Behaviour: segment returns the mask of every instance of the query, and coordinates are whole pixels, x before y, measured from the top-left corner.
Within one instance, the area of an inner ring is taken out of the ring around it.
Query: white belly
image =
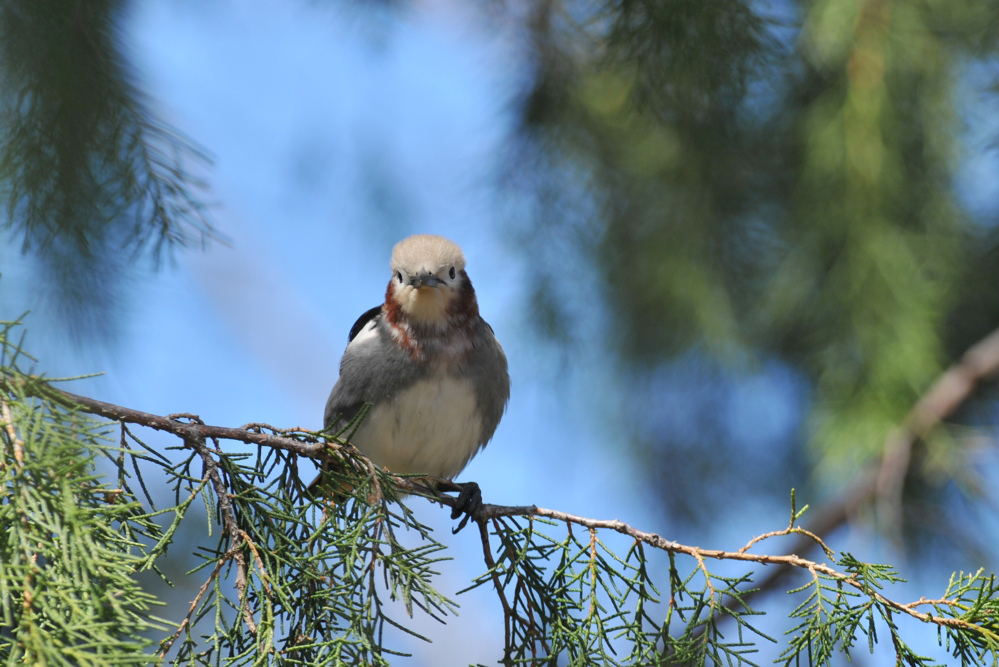
[[[477,414],[475,393],[469,382],[440,376],[422,381],[373,407],[352,439],[354,445],[377,464],[397,473],[408,474],[422,473],[450,479],[458,474],[479,448],[481,432],[481,420]]]

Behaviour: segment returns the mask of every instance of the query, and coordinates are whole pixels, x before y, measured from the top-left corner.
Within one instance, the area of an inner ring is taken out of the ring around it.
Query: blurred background
[[[194,412],[212,424],[236,426],[249,422],[317,429],[352,322],[383,299],[392,245],[413,232],[445,234],[464,248],[481,309],[507,351],[514,385],[509,409],[492,443],[460,476],[480,483],[487,503],[540,505],[598,518],[616,518],[682,542],[729,550],[787,523],[790,488],[820,518],[832,549],[901,566],[910,599],[941,594],[951,571],[996,570],[999,394],[987,380],[909,446],[889,447],[936,378],[999,325],[999,1],[795,0],[457,2],[3,0],[0,4],[0,319],[24,319],[38,371],[55,377],[104,371],[68,389],[153,413]],[[445,626],[415,620],[433,644],[397,639],[413,665],[496,661],[502,655],[501,609],[486,589],[460,596],[461,615]],[[449,535],[445,513],[428,505],[419,512],[455,548],[440,587],[454,593],[485,569],[477,534]],[[202,581],[187,581],[185,548],[177,548],[167,618],[181,615]],[[759,599],[774,635],[789,627],[783,594]],[[883,657],[860,652],[853,662],[878,665]],[[183,540],[202,537],[196,520]]]

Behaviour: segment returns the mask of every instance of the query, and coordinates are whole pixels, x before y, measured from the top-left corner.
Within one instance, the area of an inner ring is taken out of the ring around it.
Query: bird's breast
[[[354,445],[377,464],[397,473],[406,474],[422,473],[447,478],[456,476],[481,446],[482,418],[478,410],[474,387],[468,380],[451,376],[441,371],[427,379],[421,380],[376,403],[352,439]]]

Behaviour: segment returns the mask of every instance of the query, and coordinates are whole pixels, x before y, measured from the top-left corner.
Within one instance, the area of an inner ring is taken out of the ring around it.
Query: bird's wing
[[[379,316],[381,312],[382,306],[378,305],[368,310],[360,316],[351,328],[349,333],[348,342],[352,342],[361,330],[372,320]]]
[[[389,326],[380,315],[380,307],[371,309],[360,317],[351,330],[350,339],[340,364],[340,375],[327,401],[324,416],[324,427],[328,428],[333,425],[341,426],[353,419],[365,403],[376,403],[402,390],[426,374],[426,369],[412,362],[408,353],[394,343]]]
[[[376,306],[363,313],[353,325],[349,333],[348,344],[340,363],[340,376],[327,401],[324,416],[324,427],[328,428],[338,422],[342,424],[352,420],[364,403],[373,399],[369,394],[370,378],[358,371],[365,367],[357,361],[372,356],[371,347],[377,343],[377,327],[380,320],[381,306]]]
[[[510,393],[510,381],[506,356],[489,323],[479,319],[477,338],[480,342],[469,357],[466,373],[475,388],[477,401],[482,418],[482,424],[480,448],[485,447],[495,431],[506,408]]]

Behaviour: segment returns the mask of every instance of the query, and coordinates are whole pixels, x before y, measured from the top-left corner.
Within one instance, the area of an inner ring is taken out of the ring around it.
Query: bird
[[[511,394],[507,358],[491,326],[481,317],[474,289],[466,271],[466,261],[460,246],[440,235],[424,234],[407,237],[393,247],[390,264],[391,273],[383,303],[364,312],[351,327],[336,382],[325,406],[324,425],[326,432],[336,432],[352,422],[366,404],[371,407],[350,438],[351,443],[374,463],[396,474],[423,474],[452,480],[491,439],[506,409]],[[463,511],[468,513],[458,530],[481,505],[481,494],[476,483],[465,484],[451,518],[457,518]]]

